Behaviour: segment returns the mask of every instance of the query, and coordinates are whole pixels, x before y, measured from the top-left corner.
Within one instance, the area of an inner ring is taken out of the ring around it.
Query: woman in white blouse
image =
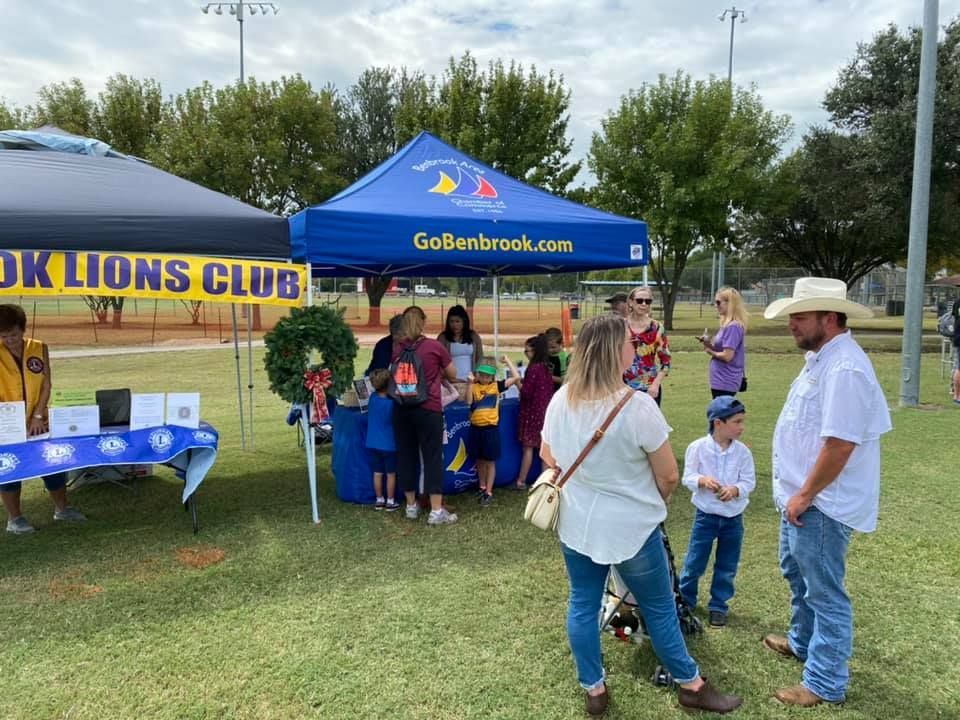
[[[567,631],[581,686],[586,690],[586,711],[595,716],[606,711],[609,695],[602,663],[598,620],[609,567],[615,566],[636,599],[657,656],[679,684],[678,699],[683,707],[724,713],[735,709],[743,702],[738,697],[721,694],[701,678],[697,664],[688,653],[680,628],[659,525],[666,517],[666,500],[678,483],[679,471],[667,436],[671,430],[651,396],[624,388],[622,374],[633,362],[634,348],[627,325],[620,316],[598,316],[587,321],[581,328],[563,387],[556,392],[547,410],[540,455],[548,467],[570,467],[593,434],[597,430],[626,391],[633,394],[598,443],[564,487],[561,497],[558,531],[570,586]]]

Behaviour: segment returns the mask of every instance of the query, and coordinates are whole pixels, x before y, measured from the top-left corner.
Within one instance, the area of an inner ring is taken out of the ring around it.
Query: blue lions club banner
[[[161,464],[173,467],[185,484],[182,498],[184,502],[193,494],[215,461],[218,447],[218,432],[211,426],[201,422],[199,430],[167,425],[139,430],[69,438],[39,440],[0,446],[0,485],[63,472],[91,467],[134,464]]]

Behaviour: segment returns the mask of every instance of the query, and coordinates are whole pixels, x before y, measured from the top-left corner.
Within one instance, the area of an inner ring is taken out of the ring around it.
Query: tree
[[[94,137],[94,102],[88,98],[85,88],[79,79],[74,78],[69,81],[42,86],[38,93],[38,103],[26,110],[32,125],[53,125],[70,133],[86,137]]]
[[[95,137],[109,144],[117,151],[142,158],[147,157],[148,149],[158,141],[163,100],[160,85],[153,79],[139,80],[120,74],[108,78],[105,90],[99,94],[98,100],[92,111],[92,127]]]
[[[442,78],[436,83],[436,104],[430,129],[441,138],[481,161],[506,174],[549,191],[562,195],[581,167],[581,163],[567,161],[573,142],[567,138],[570,95],[562,77],[550,72],[544,76],[534,67],[527,73],[522,65],[512,62],[506,67],[501,59],[490,63],[485,72],[479,69],[475,59],[467,52],[458,60],[451,58]],[[479,279],[468,278],[461,282],[468,311],[472,311],[479,289]]]
[[[12,105],[7,105],[0,97],[0,130],[15,129],[24,129],[28,124],[26,119],[24,110]]]
[[[859,44],[855,58],[839,72],[836,85],[827,92],[823,105],[831,113],[831,120],[841,131],[869,140],[862,148],[889,190],[879,201],[889,208],[903,241],[902,251],[895,259],[905,258],[911,196],[915,123],[922,35],[921,28],[913,27],[901,33],[895,25],[891,25],[868,42]],[[928,257],[933,261],[950,256],[956,247],[955,230],[960,219],[960,64],[960,21],[960,17],[950,22],[938,47],[937,87],[935,96]]]
[[[363,71],[357,81],[348,91],[341,116],[344,151],[344,174],[350,183],[355,181],[388,159],[423,128],[418,123],[427,121],[430,115],[431,99],[428,85],[421,74],[410,74],[404,69],[371,67]],[[392,276],[366,278],[365,287],[369,304],[368,326],[381,325],[381,302],[391,282]]]
[[[763,186],[763,180],[789,131],[789,119],[766,111],[755,91],[738,88],[732,92],[728,83],[714,79],[694,82],[679,70],[671,79],[661,75],[655,85],[645,85],[623,97],[619,108],[603,119],[601,131],[593,135],[588,161],[599,182],[592,192],[599,205],[611,211],[647,221],[651,247],[653,275],[662,288],[665,327],[672,329],[673,309],[681,275],[691,253],[704,245],[722,246],[730,242],[728,220],[733,214],[753,207]]]
[[[208,82],[189,90],[164,104],[159,142],[150,149],[149,156],[157,165],[178,175],[263,209],[281,214],[290,214],[332,195],[346,184],[338,172],[340,163],[337,136],[336,100],[332,90],[326,89],[318,93],[300,75],[266,84],[251,80],[216,90]],[[260,307],[254,305],[253,327],[261,330]]]
[[[787,158],[772,172],[768,192],[761,194],[760,206],[755,212],[742,216],[737,223],[737,232],[751,250],[774,263],[785,261],[802,268],[811,275],[833,277],[845,280],[849,286],[877,267],[894,261],[904,253],[903,221],[886,200],[891,194],[890,184],[878,173],[866,138],[823,129],[813,129],[804,138],[801,147]]]

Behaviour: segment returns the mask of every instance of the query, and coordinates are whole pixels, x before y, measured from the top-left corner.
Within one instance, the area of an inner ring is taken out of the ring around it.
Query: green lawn
[[[72,499],[91,519],[84,526],[53,526],[51,506],[37,481],[25,486],[25,510],[40,530],[31,537],[0,536],[0,586],[6,630],[0,650],[0,718],[247,718],[261,720],[280,718],[580,718],[584,710],[564,632],[566,582],[556,540],[520,521],[522,496],[501,492],[494,507],[481,511],[468,496],[450,498],[462,522],[438,529],[335,500],[327,448],[320,451],[322,524],[311,525],[304,459],[294,430],[284,425],[285,405],[268,393],[264,372],[257,370],[256,451],[240,451],[230,351],[185,352],[56,361],[54,379],[60,388],[126,386],[138,391],[202,390],[203,415],[221,431],[221,455],[199,492],[201,533],[192,537],[189,517],[177,503],[182,485],[165,469],[132,492],[108,485],[79,489]],[[960,718],[960,682],[955,671],[960,651],[960,506],[956,486],[956,440],[960,409],[947,404],[946,388],[932,355],[924,356],[923,410],[893,410],[895,430],[885,438],[880,532],[854,538],[848,578],[857,624],[850,695],[844,707],[789,712],[769,698],[774,689],[798,681],[800,666],[761,649],[760,635],[783,628],[788,615],[788,591],[776,568],[777,517],[771,505],[769,443],[777,412],[802,356],[794,352],[750,355],[747,436],[758,462],[758,487],[747,513],[747,537],[729,626],[691,641],[691,651],[715,684],[745,695],[741,718]],[[613,700],[609,718],[681,718],[674,694],[648,683],[655,661],[648,649],[603,638]],[[705,430],[706,358],[702,353],[677,353],[664,396],[676,453]],[[691,518],[689,494],[681,488],[671,504],[668,528],[676,551],[683,557]],[[225,551],[225,561],[200,570],[179,564],[176,550],[199,543]],[[874,358],[885,390],[895,406],[900,356],[888,352]]]

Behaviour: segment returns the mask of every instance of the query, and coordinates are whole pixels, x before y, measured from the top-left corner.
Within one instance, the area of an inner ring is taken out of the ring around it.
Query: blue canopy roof
[[[593,209],[546,193],[488,167],[423,131],[395,155],[326,203],[304,210],[290,218],[292,258],[312,263],[315,274],[348,276],[429,274],[434,276],[507,275],[582,271],[644,265],[649,260],[646,223]]]

